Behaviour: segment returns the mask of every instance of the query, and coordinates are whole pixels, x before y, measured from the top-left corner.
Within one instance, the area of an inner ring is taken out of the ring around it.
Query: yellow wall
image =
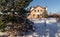
[[[41,18],[43,17],[44,8],[43,8],[39,6],[34,9],[30,11],[30,16],[29,14],[28,18]],[[38,10],[39,10],[39,11],[38,12]],[[34,15],[35,15],[35,16],[34,17]],[[38,16],[39,14],[39,17]]]

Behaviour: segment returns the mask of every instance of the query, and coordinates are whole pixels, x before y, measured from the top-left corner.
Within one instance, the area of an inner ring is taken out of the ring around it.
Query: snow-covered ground
[[[24,37],[60,37],[60,22],[57,22],[56,18],[50,18],[46,19],[29,19],[32,20],[34,23],[33,27],[34,26],[35,27],[35,31],[33,32],[29,35],[25,35]]]
[[[34,25],[33,26],[35,27],[35,31],[31,32],[33,31],[29,32],[29,34],[22,36],[20,37],[60,37],[60,22],[57,21],[56,18],[49,18],[45,19],[29,19],[34,22]]]
[[[45,22],[49,24],[50,23],[58,22],[56,20],[56,18],[44,18],[40,19],[29,19],[35,23],[44,23]]]

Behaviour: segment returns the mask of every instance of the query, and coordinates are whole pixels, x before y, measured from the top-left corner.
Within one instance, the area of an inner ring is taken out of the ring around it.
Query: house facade
[[[44,18],[44,11],[47,11],[47,8],[45,7],[38,6],[30,8],[30,15],[26,18]]]

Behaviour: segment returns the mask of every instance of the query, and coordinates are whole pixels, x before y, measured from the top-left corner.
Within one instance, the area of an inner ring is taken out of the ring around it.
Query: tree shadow
[[[57,23],[55,22],[56,23],[46,24],[46,27],[44,23],[35,23],[34,28],[35,26],[35,31],[31,32],[28,33],[31,33],[27,35],[32,35],[34,37],[44,37],[42,36],[47,37],[47,36],[50,37],[56,37],[55,34],[58,33],[58,29],[59,31]]]

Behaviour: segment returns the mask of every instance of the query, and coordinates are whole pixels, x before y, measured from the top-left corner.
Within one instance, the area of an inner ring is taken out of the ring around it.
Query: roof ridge
[[[40,7],[44,9],[45,7],[42,7],[43,6],[37,5],[37,6],[33,7],[30,9],[32,12],[35,8]],[[32,8],[33,8],[33,9]],[[32,10],[31,9],[32,9]]]

